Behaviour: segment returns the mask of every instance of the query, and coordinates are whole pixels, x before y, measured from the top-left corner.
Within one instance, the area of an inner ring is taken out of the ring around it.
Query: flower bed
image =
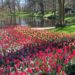
[[[18,26],[19,27],[4,28],[0,29],[0,75],[51,75],[60,74],[65,75],[65,70],[66,66],[68,66],[69,65],[71,60],[75,57],[75,34],[71,33],[73,34],[67,34],[61,33],[63,34],[58,33],[54,33],[46,31],[42,31],[32,30],[31,29],[26,27],[22,27]]]

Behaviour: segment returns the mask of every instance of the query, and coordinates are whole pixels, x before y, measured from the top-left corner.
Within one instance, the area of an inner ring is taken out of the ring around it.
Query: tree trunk
[[[13,9],[13,17],[14,19],[13,18],[14,22],[14,26],[16,23],[16,13],[15,4],[15,0],[12,1],[13,5],[12,3]]]
[[[58,0],[59,4],[59,25],[64,26],[64,17],[65,15],[64,10],[64,6],[65,0]]]
[[[3,3],[4,5],[3,1],[4,0],[1,0],[2,8],[4,7]]]
[[[43,17],[44,15],[44,7],[43,0],[40,0],[40,10]]]

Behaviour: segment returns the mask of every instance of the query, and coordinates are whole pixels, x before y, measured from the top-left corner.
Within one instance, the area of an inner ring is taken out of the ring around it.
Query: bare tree
[[[40,0],[40,4],[39,2],[40,7],[40,11],[43,17],[44,15],[44,7],[43,0]]]
[[[19,12],[21,11],[20,1],[22,0],[16,0],[16,6]]]
[[[5,7],[4,6],[4,4],[3,0],[0,0],[1,4],[1,8]]]

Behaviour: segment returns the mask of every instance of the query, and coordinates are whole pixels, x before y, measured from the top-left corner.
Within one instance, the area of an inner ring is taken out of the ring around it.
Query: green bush
[[[70,64],[67,68],[66,66],[66,71],[67,75],[75,75],[75,64],[71,65]]]

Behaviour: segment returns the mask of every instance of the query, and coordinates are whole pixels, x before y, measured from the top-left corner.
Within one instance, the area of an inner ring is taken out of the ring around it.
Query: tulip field
[[[9,27],[0,28],[0,75],[67,75],[66,71],[66,67],[74,63],[75,62],[71,62],[74,60],[75,56],[75,33],[69,33],[65,34],[67,33],[50,32],[46,30],[33,30],[27,27],[18,26],[12,27],[13,26]]]

